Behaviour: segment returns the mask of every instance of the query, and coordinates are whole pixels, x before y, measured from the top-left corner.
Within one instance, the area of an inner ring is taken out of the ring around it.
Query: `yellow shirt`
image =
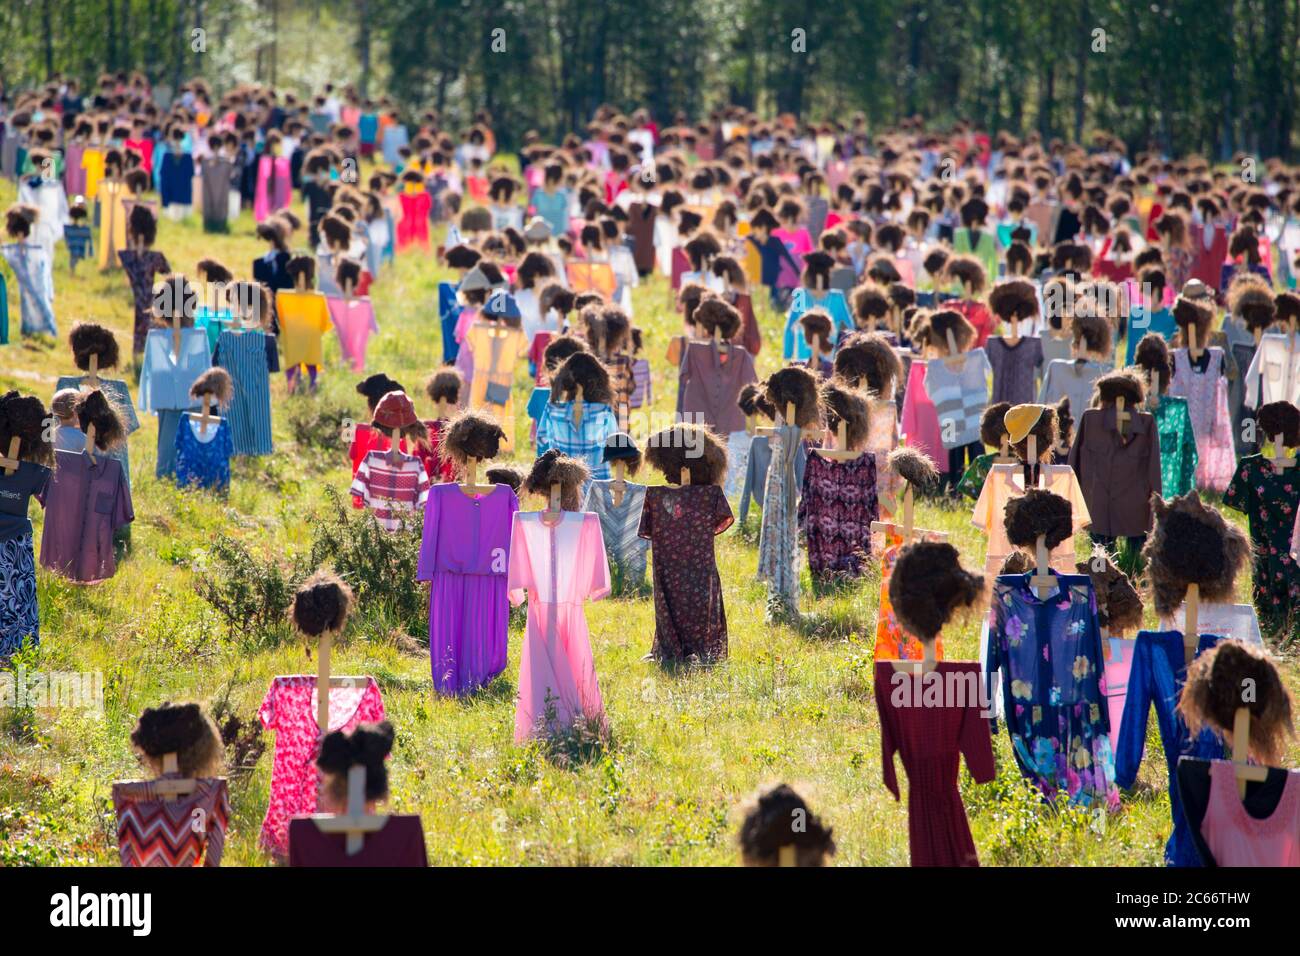
[[[326,297],[318,292],[299,292],[282,290],[276,293],[276,305],[280,328],[279,336],[283,349],[283,361],[286,368],[292,368],[302,364],[319,367],[323,364],[322,335],[332,327]]]
[[[470,408],[486,410],[497,419],[506,434],[506,438],[502,445],[502,451],[513,451],[514,412],[513,407],[513,384],[518,361],[528,350],[528,339],[521,329],[504,327],[486,323],[476,323],[467,331],[464,346],[469,348],[474,360],[474,368],[470,392]],[[488,384],[494,385],[494,391],[504,388],[505,404],[488,400]]]
[[[105,170],[104,152],[100,149],[95,147],[87,147],[83,154],[81,165],[85,172],[85,199],[89,202],[96,198],[99,186],[104,176]]]
[[[1005,558],[1017,549],[1008,541],[1005,524],[1005,507],[1010,498],[1023,496],[1025,490],[1022,465],[994,464],[986,478],[972,516],[972,524],[988,535],[985,574],[997,575]],[[1090,515],[1074,470],[1067,464],[1045,464],[1040,467],[1041,486],[1065,499],[1071,505],[1073,530],[1077,533],[1090,524]],[[1075,559],[1074,540],[1071,536],[1052,550],[1049,559],[1052,567],[1062,573],[1074,573]]]

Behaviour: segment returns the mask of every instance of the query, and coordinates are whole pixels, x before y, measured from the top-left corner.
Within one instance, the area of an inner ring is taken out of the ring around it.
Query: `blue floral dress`
[[[1089,576],[1056,574],[1059,589],[1042,599],[1030,585],[1031,574],[1000,576],[996,579],[990,626],[989,683],[992,692],[992,674],[1001,671],[1005,715],[1016,761],[1023,775],[1034,782],[1049,801],[1063,794],[1072,805],[1119,808],[1104,682],[1104,662],[1094,590]]]

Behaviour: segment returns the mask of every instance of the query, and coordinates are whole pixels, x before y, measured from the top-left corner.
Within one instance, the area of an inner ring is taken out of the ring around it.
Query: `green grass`
[[[388,625],[353,625],[336,655],[335,671],[376,675],[399,737],[391,771],[394,811],[421,813],[431,861],[437,864],[727,864],[734,861],[735,806],[759,784],[792,781],[834,827],[841,864],[904,865],[908,862],[906,810],[881,783],[878,726],[872,695],[872,649],[879,577],[832,597],[803,600],[812,624],[799,629],[765,622],[765,590],[756,580],[755,517],[747,529],[731,530],[716,543],[730,627],[730,660],[716,668],[669,673],[644,660],[655,626],[649,598],[613,599],[588,605],[591,638],[612,734],[607,747],[583,750],[511,743],[521,624],[511,628],[511,665],[497,682],[472,700],[435,698],[426,653]],[[139,774],[127,737],[140,710],[165,700],[228,701],[229,713],[251,722],[272,676],[313,670],[297,642],[234,635],[195,591],[196,561],[220,534],[232,535],[261,558],[291,564],[311,548],[326,486],[342,490],[350,478],[344,447],[296,446],[289,423],[291,405],[308,414],[312,399],[287,398],[280,375],[273,380],[276,457],[238,463],[228,500],[154,481],[155,420],[148,415],[131,443],[135,503],[134,552],[106,584],[84,589],[39,572],[43,643],[20,660],[33,670],[102,672],[106,699],[102,717],[76,710],[0,711],[0,863],[115,863],[110,783]],[[995,739],[999,773],[995,783],[977,787],[962,770],[962,790],[984,864],[1159,865],[1169,826],[1163,753],[1153,723],[1146,764],[1122,811],[1105,819],[1046,806],[1019,780],[1004,732]],[[434,261],[414,254],[402,257],[373,290],[381,331],[371,346],[368,367],[394,375],[425,405],[419,386],[441,357],[435,285],[443,275]],[[129,344],[132,303],[122,272],[100,276],[86,263],[70,278],[63,253],[56,269],[57,315],[63,333],[80,318],[106,323]],[[261,251],[247,213],[228,236],[205,235],[197,222],[161,222],[158,243],[176,269],[191,270],[199,257],[216,256],[242,275]],[[231,780],[234,812],[226,864],[266,864],[255,842],[268,795],[272,738],[252,770]],[[676,386],[661,356],[678,323],[662,278],[635,292],[636,317],[655,368],[655,410],[671,412]],[[50,397],[58,374],[72,370],[65,343],[19,341],[0,351],[0,385]],[[920,503],[918,524],[947,531],[972,567],[983,566],[983,538],[969,523],[969,510]],[[330,336],[318,403],[365,413]],[[979,625],[971,621],[945,635],[949,659],[974,658]],[[779,365],[779,317],[759,311],[768,338],[758,364],[763,375]],[[521,366],[515,398],[521,436],[528,382]],[[12,335],[17,340],[17,293],[10,275]],[[1283,667],[1293,689],[1299,672],[1290,656]],[[0,182],[0,205],[13,201],[13,186]],[[384,621],[364,607],[358,621]]]

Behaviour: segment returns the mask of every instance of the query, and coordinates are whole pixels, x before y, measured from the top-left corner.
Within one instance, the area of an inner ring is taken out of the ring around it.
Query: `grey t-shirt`
[[[987,340],[985,348],[993,376],[991,403],[1007,402],[1013,405],[1033,403],[1038,392],[1038,382],[1043,370],[1043,344],[1041,339],[1036,337],[1022,337],[1013,348],[1004,337],[994,337]]]
[[[1083,411],[1090,407],[1095,381],[1110,369],[1095,361],[1075,361],[1055,360],[1048,365],[1039,399],[1041,403],[1054,405],[1064,396],[1069,396],[1071,413],[1077,422]]]

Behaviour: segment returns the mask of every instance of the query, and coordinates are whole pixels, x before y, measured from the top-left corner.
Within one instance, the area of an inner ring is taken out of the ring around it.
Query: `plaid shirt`
[[[351,493],[371,509],[379,525],[389,531],[397,530],[410,520],[410,516],[424,507],[428,496],[429,482],[424,465],[420,459],[404,453],[394,463],[387,452],[372,451],[368,453],[359,466],[351,487]]]
[[[593,479],[608,479],[610,475],[609,465],[602,460],[606,438],[618,431],[617,420],[611,408],[605,404],[584,402],[581,426],[575,426],[573,419],[574,402],[547,403],[537,426],[537,452],[539,456],[552,447],[563,454],[582,460],[589,466]]]

